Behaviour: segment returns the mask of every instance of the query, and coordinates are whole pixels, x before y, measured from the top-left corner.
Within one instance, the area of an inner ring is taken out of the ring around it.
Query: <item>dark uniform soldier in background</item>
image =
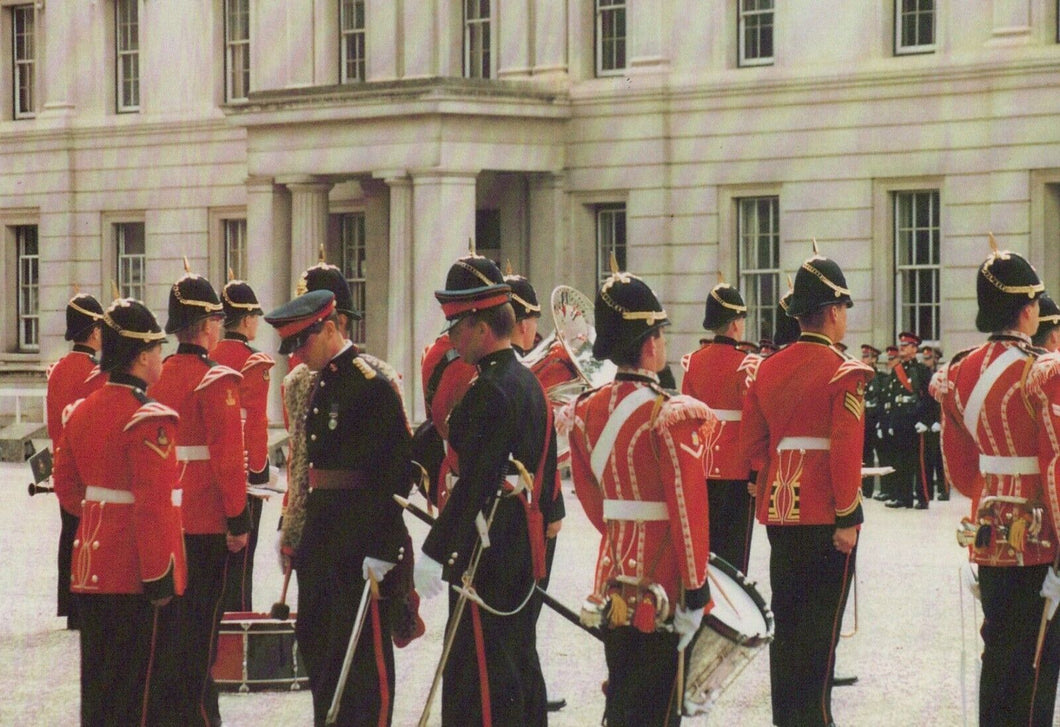
[[[776,636],[770,646],[770,675],[774,725],[804,727],[831,724],[832,673],[842,614],[854,575],[858,532],[862,519],[860,471],[864,431],[864,389],[874,373],[870,367],[839,352],[832,344],[844,336],[851,295],[840,267],[832,260],[817,255],[805,261],[797,273],[788,314],[798,318],[802,331],[799,341],[762,362],[746,397],[741,430],[741,445],[753,468],[766,471],[758,497],[758,520],[766,525],[771,548],[769,568]]]
[[[1057,351],[1060,346],[1060,308],[1048,294],[1042,294],[1039,299],[1039,324],[1037,330],[1032,339],[1034,345],[1048,352]]]
[[[877,442],[876,432],[881,410],[880,399],[881,392],[880,387],[883,377],[877,374],[868,384],[865,391],[865,433],[862,458],[863,465],[869,467],[876,466]],[[877,361],[881,352],[870,344],[861,344],[861,361],[876,371]],[[865,477],[862,482],[862,493],[864,498],[873,497],[874,481],[878,478],[871,478]]]
[[[378,367],[369,362],[340,330],[334,292],[322,289],[305,293],[265,316],[281,336],[280,354],[296,353],[309,370],[316,374],[304,423],[305,448],[308,461],[308,492],[305,501],[305,521],[293,559],[299,585],[296,635],[313,692],[314,724],[322,726],[333,701],[359,603],[369,580],[382,585],[381,596],[386,594],[385,578],[405,556],[409,535],[393,494],[408,495],[410,484],[409,425],[393,381]],[[337,725],[388,725],[392,719],[395,682],[391,619],[374,594],[339,706]]]
[[[66,407],[85,397],[106,383],[106,376],[101,374],[96,357],[102,342],[101,322],[104,310],[92,295],[79,294],[71,298],[66,309],[66,326],[65,339],[73,342],[72,350],[47,370],[47,430],[55,453],[63,427],[63,412]],[[72,546],[78,527],[78,518],[60,506],[61,526],[58,550],[57,616],[67,616],[67,629],[78,629],[77,598],[70,592],[71,558]]]
[[[891,345],[885,348],[886,357],[885,370],[877,373],[874,381],[878,380],[878,411],[874,433],[866,429],[866,437],[875,436],[876,441],[875,446],[880,465],[895,467],[895,453],[892,420],[892,413],[896,391],[895,387],[900,387],[893,372],[901,363],[897,346]],[[896,499],[896,474],[892,473],[882,478],[880,491],[874,494],[874,500],[890,502]]]
[[[161,346],[165,338],[150,311],[138,301],[120,298],[107,310],[102,338],[102,368],[111,374],[108,384],[74,406],[55,453],[54,488],[62,507],[82,519],[75,543],[75,564],[71,587],[79,596],[81,620],[81,725],[90,726],[186,724],[183,715],[175,713],[172,701],[180,675],[175,649],[180,637],[171,599],[185,592],[186,571],[180,511],[171,500],[178,478],[174,447],[178,413],[146,397],[145,388],[159,377],[162,365]]]
[[[920,456],[920,439],[916,426],[924,401],[929,395],[927,389],[930,379],[930,372],[915,359],[922,338],[913,332],[904,331],[899,334],[899,363],[893,370],[890,385],[890,412],[889,431],[891,435],[892,460],[891,464],[896,470],[892,477],[894,481],[894,498],[885,505],[890,508],[903,508],[914,507],[925,510],[928,506],[927,494],[923,480]]]
[[[243,425],[243,441],[246,459],[248,486],[268,485],[270,478],[268,451],[268,400],[270,372],[275,363],[270,356],[251,347],[263,312],[251,286],[244,281],[230,280],[222,290],[221,299],[224,315],[224,337],[209,354],[217,363],[240,373],[242,377],[239,387],[240,412]],[[236,553],[228,553],[224,606],[225,611],[252,611],[253,573],[263,502],[263,496],[248,494],[247,503],[250,520],[250,528],[247,547]]]
[[[708,435],[719,423],[703,403],[686,395],[673,396],[659,386],[655,373],[667,356],[663,328],[671,323],[656,296],[640,278],[617,271],[603,285],[594,304],[596,330],[593,357],[612,360],[619,368],[614,381],[580,396],[563,419],[570,423],[571,469],[575,490],[589,519],[601,535],[593,590],[582,613],[583,623],[604,627],[604,649],[608,672],[604,722],[611,727],[632,727],[680,724],[683,693],[677,679],[678,662],[712,604],[707,572],[711,531],[702,461],[705,443],[700,430]]]
[[[941,425],[940,420],[941,410],[937,401],[930,394],[922,400],[916,428],[920,441],[920,470],[917,481],[921,483],[927,500],[934,499],[936,491],[939,501],[949,500],[949,489],[946,481],[941,457],[940,440]],[[921,348],[921,360],[926,372],[929,382],[937,370],[940,363],[941,348],[926,345]]]
[[[176,353],[166,358],[159,380],[151,386],[148,394],[180,414],[176,438],[176,456],[181,465],[181,507],[188,564],[188,589],[184,599],[185,683],[187,690],[188,724],[218,725],[221,720],[211,669],[216,653],[217,633],[223,613],[222,605],[228,552],[237,553],[247,545],[250,523],[247,501],[242,428],[239,397],[240,373],[207,358],[207,352],[215,346],[220,336],[222,307],[214,290],[206,278],[188,273],[171,286],[166,331],[175,334],[179,343]]]
[[[1060,358],[1056,354],[1040,355],[1029,338],[1038,328],[1039,298],[1044,288],[1034,268],[1020,255],[995,249],[979,268],[976,282],[978,306],[976,328],[990,336],[983,345],[958,353],[934,382],[934,391],[942,406],[942,450],[951,484],[972,500],[972,511],[958,530],[958,542],[971,546],[971,560],[978,565],[978,580],[984,619],[981,631],[983,646],[979,696],[979,724],[983,727],[1002,725],[1052,726],[1060,658],[1060,619],[1041,620],[1060,599],[1060,580],[1055,573],[1060,515],[1060,453],[1057,449],[1060,421],[1055,402],[1060,401]],[[1040,661],[1036,658],[1036,644],[1041,644]]]
[[[449,417],[449,442],[458,454],[459,478],[424,543],[416,568],[416,585],[422,596],[438,595],[443,580],[456,585],[467,577],[474,594],[462,609],[457,592],[450,593],[450,629],[454,629],[452,657],[445,662],[441,721],[446,725],[499,724],[542,725],[546,723],[546,691],[537,651],[535,631],[536,609],[531,605],[536,581],[545,576],[545,522],[552,522],[553,490],[556,484],[556,447],[551,408],[537,379],[516,357],[510,341],[516,318],[509,300],[511,291],[495,263],[473,254],[454,263],[447,276],[445,289],[435,292],[449,325],[449,339],[462,360],[477,367],[477,376]],[[469,565],[477,548],[482,547],[477,570],[471,574]]]
[[[747,310],[739,291],[731,285],[719,283],[711,289],[706,299],[703,328],[714,333],[711,341],[681,359],[685,372],[681,392],[706,404],[718,420],[705,442],[704,467],[709,500],[711,551],[746,574],[753,530],[754,502],[747,483],[754,480],[747,460],[742,457],[739,446],[740,423],[745,393],[750,382],[747,370],[757,367],[758,362],[748,366],[748,361],[758,357],[737,351],[737,342],[743,337]]]

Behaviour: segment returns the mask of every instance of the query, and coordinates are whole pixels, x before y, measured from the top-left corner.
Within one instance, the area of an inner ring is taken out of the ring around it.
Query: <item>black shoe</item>
[[[908,508],[912,505],[898,500],[892,500],[886,503],[885,502],[885,507],[893,509],[904,508]]]
[[[939,501],[947,501],[951,498],[948,492],[943,492],[938,494],[937,499]]]
[[[879,501],[887,501],[891,498],[885,494],[881,492],[873,496],[873,499]]]
[[[917,501],[913,507],[919,510],[924,510],[928,509],[929,505],[927,501]]]
[[[558,700],[551,700],[547,701],[547,712],[557,712],[563,709],[567,704],[565,699],[560,699]]]
[[[834,676],[832,682],[832,687],[850,686],[854,684],[858,681],[858,677],[855,675],[844,675],[842,676]]]

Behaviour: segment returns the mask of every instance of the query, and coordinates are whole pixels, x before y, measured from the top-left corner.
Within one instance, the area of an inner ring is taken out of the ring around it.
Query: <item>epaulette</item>
[[[358,357],[364,359],[369,365],[390,382],[396,384],[402,381],[402,375],[390,364],[384,360],[367,353],[361,352]]]
[[[91,381],[94,378],[102,373],[101,367],[97,363],[92,369],[88,375],[85,379],[85,382]]]
[[[856,359],[851,358],[842,352],[836,351],[844,359],[829,382],[829,384],[833,383],[853,372],[860,372],[864,374],[868,374],[870,378],[876,375],[875,369],[868,365]]]
[[[662,404],[660,411],[654,422],[654,427],[657,431],[668,427],[678,422],[689,420],[712,421],[717,419],[706,404],[688,395],[670,395]],[[660,388],[660,392],[665,393]]]
[[[215,382],[227,376],[233,376],[242,381],[242,374],[229,367],[219,364],[213,363],[213,365],[207,370],[202,379],[194,390],[197,391],[204,389]]]
[[[760,354],[748,353],[738,366],[737,371],[745,373],[746,377],[746,382],[748,386],[754,381],[757,375],[758,368],[764,359]]]
[[[255,351],[247,358],[242,367],[241,372],[245,372],[255,366],[264,365],[270,368],[275,365],[275,361],[268,355],[262,352]]]
[[[50,379],[50,378],[58,363],[59,362],[53,362],[47,366],[45,372],[46,380]]]
[[[941,365],[934,373],[929,381],[928,392],[930,396],[941,403],[942,399],[950,391],[950,384],[948,376],[948,363]]]
[[[376,377],[378,373],[363,357],[362,355],[357,355],[353,357],[352,362],[356,369],[363,375],[366,380],[370,380]]]
[[[160,417],[165,419],[170,417],[175,420],[179,420],[179,415],[177,411],[158,402],[150,399],[142,405],[135,412],[123,429],[123,431],[127,431],[131,429],[147,419]]]
[[[64,429],[74,411],[84,400],[84,398],[80,398],[65,406],[61,415],[61,422]]]
[[[1060,352],[1049,352],[1042,355],[1038,356],[1032,367],[1027,379],[1027,391],[1030,393],[1039,393],[1048,381],[1060,374]]]
[[[680,362],[683,371],[688,372],[690,363],[693,353],[688,353],[683,355]]]

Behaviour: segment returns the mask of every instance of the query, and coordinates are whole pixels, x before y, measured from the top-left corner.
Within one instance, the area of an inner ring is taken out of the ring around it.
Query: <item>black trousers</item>
[[[659,631],[647,634],[631,627],[623,627],[605,632],[604,648],[608,671],[605,711],[606,727],[672,727],[681,723],[680,707],[684,695],[676,695],[678,635]]]
[[[940,433],[929,431],[922,434],[923,444],[924,475],[927,481],[926,490],[928,494],[928,499],[933,499],[935,493],[942,495],[949,492],[945,479],[940,446]]]
[[[251,520],[251,528],[248,534],[248,544],[244,549],[236,553],[227,553],[226,579],[224,593],[224,611],[253,611],[252,598],[254,560],[258,539],[263,503],[263,498],[248,496],[248,509]]]
[[[1033,660],[1044,602],[1039,593],[1048,565],[1018,567],[993,567],[980,565],[979,580],[984,618],[981,633],[984,643],[979,698],[980,727],[1048,727],[1054,724],[1053,718],[1058,675],[1060,671],[1060,615],[1055,616],[1048,626],[1037,674],[1033,668]]]
[[[210,726],[220,724],[217,689],[210,672],[216,656],[219,625],[223,615],[223,602],[226,563],[228,552],[225,534],[184,534],[188,571],[188,583],[181,610],[184,637],[185,703],[188,710],[187,724]]]
[[[79,524],[79,518],[67,512],[60,506],[61,528],[58,548],[57,561],[58,574],[57,579],[57,616],[68,616],[68,627],[77,628],[79,623],[77,607],[77,601],[78,595],[70,592],[71,578],[72,550]]]
[[[892,460],[891,464],[896,470],[890,477],[893,481],[893,488],[891,492],[894,499],[907,506],[912,505],[914,498],[920,499],[921,495],[917,492],[920,482],[920,441],[915,432],[907,433],[896,433],[892,441]]]
[[[771,545],[770,574],[775,631],[774,639],[770,646],[770,673],[773,722],[780,727],[813,727],[830,725],[833,720],[831,710],[831,680],[837,643],[850,586],[855,574],[856,548],[849,556],[837,551],[831,541],[836,528],[831,525],[813,526],[767,526],[767,533]]]
[[[496,727],[540,727],[547,724],[547,701],[545,685],[536,647],[536,611],[529,603],[512,616],[497,616],[468,602],[464,608],[456,633],[451,652],[443,673],[442,724],[448,727],[467,727],[484,724],[483,711],[483,697],[480,687],[481,669],[484,665],[488,682],[491,723]],[[473,610],[477,610],[481,631],[481,653],[476,644]],[[450,614],[447,631],[459,596],[450,589]]]
[[[754,500],[748,491],[746,478],[741,480],[707,480],[709,507],[710,551],[746,574],[753,530]]]
[[[179,653],[175,651],[178,640],[178,599],[156,610],[142,595],[102,594],[80,595],[82,626],[80,633],[81,659],[81,723],[83,727],[112,727],[116,725],[178,725],[186,723],[179,711]]]

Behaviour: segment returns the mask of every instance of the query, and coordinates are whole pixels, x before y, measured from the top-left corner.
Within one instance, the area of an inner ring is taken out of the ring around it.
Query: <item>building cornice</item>
[[[174,118],[146,117],[138,115],[122,115],[118,117],[93,117],[89,119],[72,118],[60,125],[44,121],[12,122],[0,125],[0,145],[17,142],[63,139],[78,141],[112,138],[118,136],[125,138],[145,137],[178,133],[232,133],[236,131],[224,117],[198,118]],[[25,123],[25,128],[17,128]]]

